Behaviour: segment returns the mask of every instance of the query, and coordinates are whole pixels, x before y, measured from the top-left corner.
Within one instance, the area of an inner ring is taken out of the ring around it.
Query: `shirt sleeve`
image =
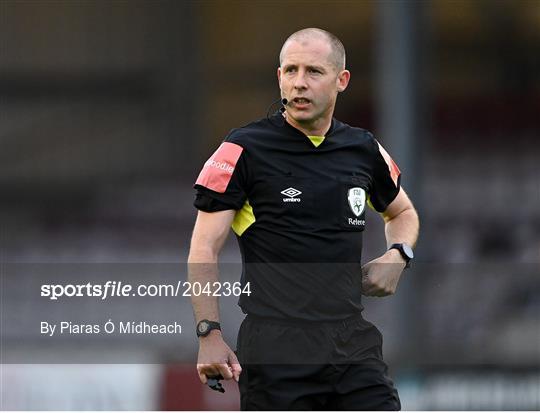
[[[246,199],[245,185],[246,177],[245,155],[243,147],[235,143],[224,141],[205,163],[194,185],[196,192],[196,198],[193,205],[198,209],[207,212],[213,212],[232,209],[236,210],[241,209]]]
[[[375,147],[375,156],[373,169],[372,184],[370,199],[371,203],[376,211],[380,212],[384,212],[388,206],[395,198],[399,192],[400,188],[401,173],[398,167],[386,150],[382,147],[378,141],[374,139]]]

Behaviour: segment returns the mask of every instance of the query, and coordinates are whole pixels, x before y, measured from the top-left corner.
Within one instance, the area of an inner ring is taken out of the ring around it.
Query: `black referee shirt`
[[[241,295],[239,303],[245,313],[266,317],[319,321],[341,320],[361,312],[361,263],[362,234],[366,226],[365,207],[369,202],[378,212],[383,212],[399,191],[400,171],[388,154],[368,131],[350,126],[335,119],[325,137],[309,137],[290,125],[279,114],[233,130],[204,166],[194,186],[197,190],[195,206],[202,211],[211,212],[230,209],[237,210],[232,227],[237,236],[243,260],[242,284],[250,283],[251,296]]]

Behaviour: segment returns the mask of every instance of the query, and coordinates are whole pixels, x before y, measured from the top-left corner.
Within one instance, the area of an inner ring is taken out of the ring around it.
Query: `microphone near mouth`
[[[281,104],[281,105],[276,113],[280,113],[282,116],[286,110],[286,106],[289,104],[289,100],[286,98],[280,98],[273,102],[268,108],[266,117],[271,121],[270,115],[272,108],[276,106],[277,104]]]
[[[289,101],[285,98],[282,98],[281,101],[282,106],[279,109],[280,112],[283,113],[285,112],[286,108],[287,105]]]

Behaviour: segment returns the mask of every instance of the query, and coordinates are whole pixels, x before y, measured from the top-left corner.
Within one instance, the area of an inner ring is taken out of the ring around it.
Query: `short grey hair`
[[[331,52],[329,58],[330,62],[335,66],[338,71],[345,69],[346,57],[345,49],[343,43],[333,34],[325,30],[318,28],[307,28],[297,31],[289,36],[284,43],[280,52],[279,59],[281,66],[283,59],[283,55],[285,47],[290,41],[300,41],[298,42],[309,40],[315,38],[322,38],[327,41],[331,48]]]

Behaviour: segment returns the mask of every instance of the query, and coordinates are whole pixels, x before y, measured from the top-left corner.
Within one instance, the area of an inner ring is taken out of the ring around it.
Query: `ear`
[[[278,83],[281,90],[281,69],[279,66],[277,69],[277,73]]]
[[[338,75],[336,82],[337,82],[337,88],[338,92],[343,92],[347,87],[350,79],[351,73],[347,70],[342,70]]]

